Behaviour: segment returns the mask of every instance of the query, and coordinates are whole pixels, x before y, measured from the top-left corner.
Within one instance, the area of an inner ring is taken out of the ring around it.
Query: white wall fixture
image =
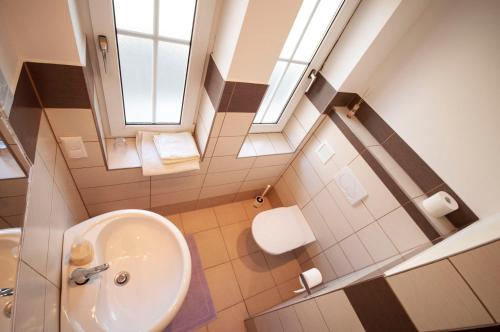
[[[355,205],[360,201],[368,195],[365,189],[356,177],[349,167],[343,167],[335,176],[335,181],[351,205]]]
[[[430,215],[437,218],[445,216],[445,215],[454,211],[458,209],[458,204],[454,198],[450,195],[444,191],[440,191],[429,197],[422,202],[425,209]]]
[[[74,159],[76,159],[87,158],[88,156],[82,137],[78,136],[79,137],[59,137],[62,142],[64,149],[66,153],[69,158]]]
[[[328,143],[324,142],[316,149],[316,152],[319,158],[323,164],[326,164],[335,153],[335,151]]]

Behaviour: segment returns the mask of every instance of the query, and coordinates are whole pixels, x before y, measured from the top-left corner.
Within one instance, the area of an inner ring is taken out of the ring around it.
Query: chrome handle
[[[104,35],[98,35],[98,42],[99,50],[100,50],[103,61],[104,69],[105,73],[107,73],[107,61],[108,45],[108,41],[106,36]]]
[[[14,294],[14,289],[12,288],[0,288],[0,297],[2,297],[13,296]]]
[[[317,71],[314,69],[312,69],[308,76],[309,79],[311,80],[305,91],[307,93],[310,89],[315,81],[317,77]]]

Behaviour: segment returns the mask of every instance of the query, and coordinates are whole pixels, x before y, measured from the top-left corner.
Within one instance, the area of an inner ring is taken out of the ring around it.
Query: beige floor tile
[[[233,259],[250,254],[256,252],[260,250],[259,246],[254,241],[251,231],[251,221],[246,221],[223,227],[221,229],[224,240],[225,241],[230,258]]]
[[[176,225],[177,229],[178,227],[180,231],[181,230],[182,233],[184,233],[184,230],[182,222],[181,215],[179,214],[172,214],[174,215],[169,215],[165,216],[166,218]]]
[[[250,200],[246,200],[242,202],[243,204],[248,217],[248,219],[253,220],[254,217],[259,213],[266,210],[272,209],[272,207],[268,199],[264,200],[264,204],[258,208],[253,207],[254,200],[252,199]]]
[[[248,314],[244,303],[240,301],[240,303],[218,313],[216,321],[211,322],[208,326],[208,331],[213,332],[239,332],[237,331],[246,332],[244,321],[248,318]]]
[[[301,284],[300,283],[298,275],[296,278],[293,278],[278,285],[278,290],[280,294],[282,301],[288,300],[289,299],[297,295],[294,291],[302,288]]]
[[[198,210],[186,212],[181,214],[183,226],[186,234],[196,233],[197,232],[217,227],[218,225],[216,217],[214,212],[212,208],[207,208]]]
[[[235,274],[243,296],[244,298],[248,298],[270,288],[274,287],[275,283],[266,263],[264,256],[261,252],[258,252],[253,254],[236,259],[232,261]]]
[[[234,272],[230,263],[226,263],[205,270],[205,274],[212,298],[216,311],[220,311],[242,301],[242,297],[240,291]]]
[[[208,332],[208,326],[203,326],[197,329],[192,331],[193,332]]]
[[[277,285],[299,275],[302,271],[300,266],[297,260],[294,255],[290,252],[279,255],[274,255],[264,254],[267,262],[272,274]]]
[[[218,221],[221,226],[235,223],[247,220],[248,218],[243,205],[241,201],[232,203],[221,205],[214,207],[214,210]]]
[[[278,289],[274,287],[247,299],[245,301],[249,314],[253,316],[258,313],[262,312],[272,307],[281,303],[282,301]]]
[[[197,245],[203,268],[207,268],[213,266],[223,263],[229,260],[229,256],[219,227],[214,229],[208,230],[197,233],[193,235]]]

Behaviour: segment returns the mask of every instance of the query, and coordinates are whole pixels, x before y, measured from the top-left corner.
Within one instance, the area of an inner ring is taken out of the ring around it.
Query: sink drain
[[[128,283],[129,279],[130,279],[130,275],[128,272],[124,271],[120,272],[115,276],[115,277],[114,281],[116,286],[123,286]]]

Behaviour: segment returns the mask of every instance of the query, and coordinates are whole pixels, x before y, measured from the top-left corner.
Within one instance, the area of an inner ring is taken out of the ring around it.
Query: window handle
[[[308,76],[308,77],[310,80],[309,84],[306,89],[305,92],[307,93],[310,89],[315,81],[317,77],[317,71],[314,69],[312,69]]]
[[[104,35],[98,35],[98,44],[101,54],[103,62],[104,68],[105,73],[107,73],[107,61],[108,45],[108,41],[106,36]]]

